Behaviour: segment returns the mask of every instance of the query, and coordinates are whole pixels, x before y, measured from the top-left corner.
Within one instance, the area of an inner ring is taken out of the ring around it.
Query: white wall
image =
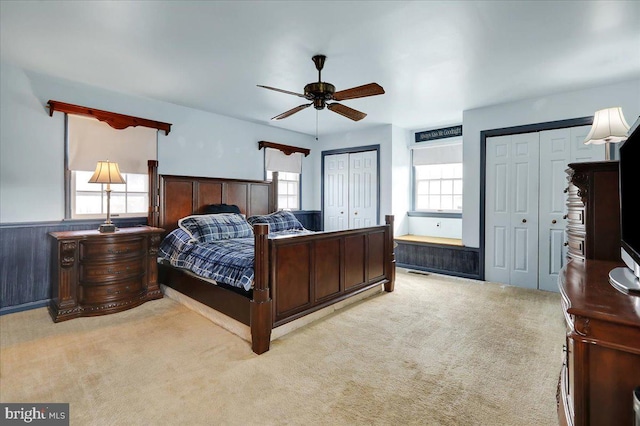
[[[394,216],[394,235],[403,235],[410,233],[409,228],[409,219],[407,213],[411,208],[411,171],[409,146],[413,133],[408,130],[403,129],[396,126],[392,126],[392,139],[391,184],[392,192],[391,196],[392,208],[392,213]]]
[[[303,189],[302,207],[306,209],[319,208],[319,192],[315,180],[307,176],[317,176],[319,154],[313,137],[268,126],[252,123],[177,105],[115,92],[30,72],[6,62],[0,62],[0,223],[62,220],[64,213],[64,114],[56,111],[51,118],[45,105],[49,99],[170,123],[172,127],[169,136],[159,131],[158,142],[159,172],[165,174],[191,175],[262,180],[264,178],[263,151],[258,149],[257,141],[264,140],[311,149],[313,154],[303,160]]]
[[[480,131],[523,125],[590,116],[600,109],[613,106],[621,106],[629,124],[633,123],[640,114],[640,78],[624,82],[596,87],[492,106],[463,111],[463,153],[464,181],[462,237],[464,246],[479,247],[480,243],[480,149]]]

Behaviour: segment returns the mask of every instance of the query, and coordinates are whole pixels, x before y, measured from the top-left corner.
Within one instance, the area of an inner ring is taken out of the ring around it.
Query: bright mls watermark
[[[42,426],[69,426],[69,403],[0,403],[0,424],[5,425],[19,425],[30,424]]]

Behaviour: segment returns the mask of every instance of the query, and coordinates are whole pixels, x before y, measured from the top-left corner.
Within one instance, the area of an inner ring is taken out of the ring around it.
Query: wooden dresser
[[[55,322],[66,320],[82,316],[94,316],[119,312],[139,305],[149,300],[163,297],[157,281],[157,252],[164,229],[142,226],[141,227],[121,228],[114,233],[101,233],[96,230],[82,231],[52,232],[53,244],[51,269],[52,273],[52,297],[49,307],[49,312]]]
[[[586,259],[620,260],[620,205],[618,187],[618,161],[603,161],[599,162],[571,163],[567,172],[569,184],[567,190],[567,241],[569,258]]]
[[[633,389],[640,385],[640,296],[625,294],[615,289],[607,280],[610,269],[623,265],[620,259],[620,230],[618,176],[618,161],[571,163],[567,172],[569,182],[567,204],[567,225],[568,263],[561,271],[558,281],[567,328],[566,343],[557,396],[560,423],[564,425],[633,425]]]
[[[615,267],[622,265],[618,262],[595,260],[571,260],[562,271],[558,280],[567,327],[566,348],[558,392],[558,412],[561,424],[602,426],[623,425],[633,426],[633,389],[640,386],[640,296],[623,294],[608,283],[608,272]]]

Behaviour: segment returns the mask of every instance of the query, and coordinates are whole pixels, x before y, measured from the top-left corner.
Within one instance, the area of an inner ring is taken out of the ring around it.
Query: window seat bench
[[[475,279],[480,279],[479,248],[465,247],[460,239],[413,235],[408,234],[395,237],[396,246],[396,265],[403,268],[437,273]]]

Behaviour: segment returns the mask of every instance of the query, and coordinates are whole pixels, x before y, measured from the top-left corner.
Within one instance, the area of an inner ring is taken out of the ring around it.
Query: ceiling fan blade
[[[333,99],[339,101],[378,95],[384,94],[385,92],[383,88],[376,83],[371,83],[364,85],[339,91],[334,93]]]
[[[303,94],[297,93],[285,90],[267,86],[262,85],[258,85],[256,86],[271,90],[277,91],[283,93],[292,95],[304,98],[306,96]]]
[[[327,104],[327,108],[332,111],[337,113],[354,121],[358,121],[366,117],[367,114],[343,105],[336,103]]]
[[[294,108],[274,117],[270,120],[278,120],[283,119],[292,115],[312,105],[312,103],[308,104],[306,104],[300,105]]]

